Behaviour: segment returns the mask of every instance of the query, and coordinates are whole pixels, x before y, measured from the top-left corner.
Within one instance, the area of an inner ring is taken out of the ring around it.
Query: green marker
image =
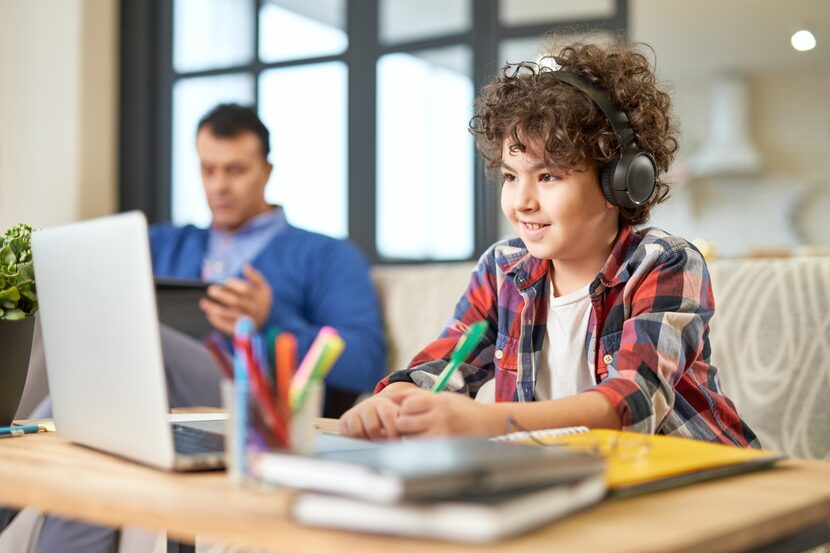
[[[431,389],[431,393],[437,393],[442,391],[445,387],[449,379],[458,368],[469,356],[478,344],[483,336],[488,326],[487,321],[479,321],[469,326],[467,330],[462,336],[453,351],[449,362],[440,374],[434,385]]]

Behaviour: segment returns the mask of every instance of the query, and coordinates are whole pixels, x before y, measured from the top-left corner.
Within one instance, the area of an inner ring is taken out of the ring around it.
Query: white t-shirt
[[[546,335],[543,345],[541,366],[537,368],[536,383],[534,396],[536,400],[556,399],[574,395],[593,386],[595,380],[587,361],[586,340],[591,311],[591,305],[588,286],[564,296],[554,297],[552,284],[549,302]]]

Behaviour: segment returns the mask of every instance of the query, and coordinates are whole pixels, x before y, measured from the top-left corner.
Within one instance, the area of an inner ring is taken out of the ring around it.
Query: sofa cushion
[[[830,410],[825,402],[830,398],[830,257],[753,260],[720,260],[710,264],[717,310],[711,324],[712,362],[718,367],[725,392],[736,404],[738,411],[758,436],[763,446],[797,457],[830,459]]]
[[[474,264],[470,262],[433,264],[376,266],[372,270],[373,280],[379,294],[386,332],[388,350],[387,372],[405,368],[411,359],[427,344],[437,337],[451,318],[456,304],[466,289]]]

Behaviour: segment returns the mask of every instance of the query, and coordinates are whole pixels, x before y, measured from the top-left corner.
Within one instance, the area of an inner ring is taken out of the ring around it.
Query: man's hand
[[[261,328],[268,319],[271,311],[273,296],[270,286],[263,276],[249,265],[245,265],[243,272],[245,279],[235,278],[230,278],[221,285],[210,285],[207,290],[208,298],[203,298],[200,302],[200,308],[204,311],[209,322],[219,331],[229,336],[233,335],[236,322],[239,317],[248,316],[254,320],[257,328]]]
[[[477,403],[466,395],[450,392],[444,392],[436,394],[420,389],[412,389],[401,393],[397,398],[399,407],[396,425],[398,432],[404,435],[418,437],[427,437],[466,434],[488,436],[504,433],[507,415],[495,409],[493,405]]]

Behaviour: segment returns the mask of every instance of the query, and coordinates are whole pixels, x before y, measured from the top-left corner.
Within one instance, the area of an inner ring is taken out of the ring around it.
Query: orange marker
[[[298,347],[296,338],[292,333],[286,332],[281,332],[275,340],[275,349],[276,367],[275,371],[276,379],[276,398],[277,407],[284,416],[286,420],[287,425],[290,421],[291,410],[289,403],[289,394],[292,378],[296,370],[298,354]]]

